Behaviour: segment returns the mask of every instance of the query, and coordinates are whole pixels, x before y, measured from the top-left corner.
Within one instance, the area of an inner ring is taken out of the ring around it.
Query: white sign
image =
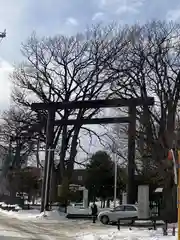
[[[147,185],[141,185],[139,186],[138,187],[138,218],[143,218],[141,219],[145,218],[143,219],[149,218],[149,211],[150,213],[149,208],[149,186]]]

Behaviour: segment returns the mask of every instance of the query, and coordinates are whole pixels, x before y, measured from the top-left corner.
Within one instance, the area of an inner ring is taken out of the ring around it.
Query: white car
[[[84,208],[83,203],[75,203],[74,206],[76,208]]]
[[[72,203],[72,205],[75,209],[76,208],[84,209],[84,207],[83,203]]]
[[[111,210],[105,211],[100,212],[98,216],[98,219],[104,224],[108,224],[110,222],[117,223],[119,218],[137,217],[138,215],[138,210],[136,205],[126,204],[124,205],[122,205],[118,206]],[[127,220],[124,222],[133,223],[133,220]]]

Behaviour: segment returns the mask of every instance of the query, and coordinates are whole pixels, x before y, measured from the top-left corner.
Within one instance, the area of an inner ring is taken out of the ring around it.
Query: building
[[[84,186],[86,181],[86,169],[74,169],[72,176],[72,178],[71,183],[79,185]]]
[[[33,167],[34,166],[29,166],[27,167],[26,167],[22,170],[25,172],[31,172],[32,176],[33,177],[37,179],[40,179],[41,177],[41,168]]]
[[[33,178],[40,179],[41,177],[41,169],[36,167],[29,166],[21,169],[10,169],[8,172],[8,174],[17,175],[20,173],[26,173],[24,174],[28,173],[32,173],[30,174],[32,177]]]

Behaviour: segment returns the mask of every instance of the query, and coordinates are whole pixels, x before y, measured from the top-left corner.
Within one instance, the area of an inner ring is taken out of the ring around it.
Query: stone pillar
[[[147,185],[139,185],[138,188],[138,218],[143,218],[145,219],[149,217],[149,212],[150,214],[149,207],[149,186]]]
[[[83,190],[83,202],[84,208],[88,208],[88,191],[85,187]]]

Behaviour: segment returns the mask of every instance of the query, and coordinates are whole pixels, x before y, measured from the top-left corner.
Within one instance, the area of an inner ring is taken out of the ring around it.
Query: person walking
[[[92,215],[93,223],[95,223],[97,218],[98,210],[97,205],[94,203],[96,202],[94,202],[91,207]]]

